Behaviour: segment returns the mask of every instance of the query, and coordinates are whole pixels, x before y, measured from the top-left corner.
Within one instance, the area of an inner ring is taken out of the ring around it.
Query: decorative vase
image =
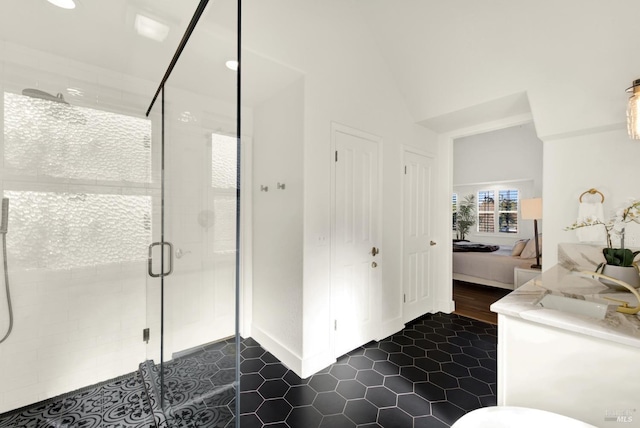
[[[624,282],[635,288],[640,288],[640,275],[637,267],[635,266],[625,267],[605,264],[601,273],[604,275],[611,277]],[[628,289],[604,278],[600,278],[600,282],[610,288],[620,291],[629,291]]]

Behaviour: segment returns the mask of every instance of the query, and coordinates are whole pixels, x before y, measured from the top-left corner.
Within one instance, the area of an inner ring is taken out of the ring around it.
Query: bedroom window
[[[495,220],[495,199],[493,190],[484,190],[478,192],[478,227],[477,231],[480,232],[492,233],[496,230],[494,226]]]
[[[478,192],[478,221],[477,232],[492,233],[496,232],[503,233],[518,233],[518,217],[519,191],[516,189],[505,189],[499,190],[482,190]],[[495,203],[496,193],[498,198],[498,204]]]
[[[498,213],[499,225],[499,232],[508,233],[518,233],[518,208],[519,194],[518,190],[511,190],[499,190],[499,197]]]

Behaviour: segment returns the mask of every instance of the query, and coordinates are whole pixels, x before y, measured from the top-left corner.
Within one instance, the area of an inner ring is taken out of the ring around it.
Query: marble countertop
[[[491,305],[491,310],[499,314],[515,317],[545,325],[635,347],[640,348],[640,317],[636,315],[627,315],[617,312],[615,303],[601,299],[607,297],[628,301],[632,307],[636,305],[636,298],[630,292],[616,292],[603,285],[597,280],[576,275],[581,270],[594,270],[593,266],[579,266],[566,260],[565,263],[556,266],[544,272],[538,277],[528,282],[500,300]],[[609,305],[605,318],[601,320],[594,318],[541,307],[536,304],[545,295],[549,293],[584,300],[598,301]]]

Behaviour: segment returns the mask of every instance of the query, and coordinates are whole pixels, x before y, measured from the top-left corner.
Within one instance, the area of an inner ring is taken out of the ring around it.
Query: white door
[[[432,205],[431,201],[432,187],[432,170],[433,158],[409,151],[405,151],[404,156],[405,165],[403,187],[403,288],[404,296],[403,321],[407,322],[420,316],[432,310],[433,304],[432,290],[433,262],[432,247],[436,244],[432,240]]]
[[[375,338],[380,314],[379,307],[381,256],[373,254],[372,249],[379,247],[378,178],[378,148],[379,142],[376,138],[335,124],[332,132],[335,146],[334,204],[335,214],[332,232],[332,311],[334,322],[334,355],[339,356]]]

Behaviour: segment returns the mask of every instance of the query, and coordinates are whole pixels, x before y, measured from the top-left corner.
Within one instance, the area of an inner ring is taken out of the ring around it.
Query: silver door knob
[[[438,244],[434,241],[432,239],[430,242],[430,246],[434,246]]]
[[[377,267],[377,263],[375,261],[373,262],[372,262],[371,266],[372,268],[376,268]]]

